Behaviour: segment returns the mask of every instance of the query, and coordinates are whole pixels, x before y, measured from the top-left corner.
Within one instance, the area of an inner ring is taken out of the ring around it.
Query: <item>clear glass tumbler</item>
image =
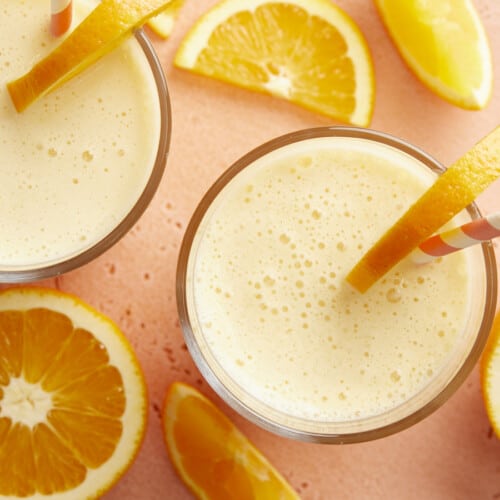
[[[233,408],[246,418],[266,429],[286,437],[307,441],[329,443],[348,443],[370,440],[397,432],[419,421],[443,404],[462,383],[473,368],[485,344],[495,311],[497,288],[496,265],[491,243],[485,243],[475,248],[469,262],[470,285],[466,301],[468,312],[463,329],[456,337],[452,346],[439,367],[415,393],[389,407],[367,413],[361,412],[349,418],[328,418],[305,416],[275,402],[272,397],[261,397],[268,389],[256,389],[252,380],[239,378],[237,368],[233,371],[226,368],[232,363],[247,363],[247,356],[232,360],[222,359],[226,355],[207,332],[209,327],[215,330],[212,312],[224,302],[224,291],[229,289],[229,294],[237,294],[241,291],[225,287],[223,282],[217,291],[213,285],[212,311],[200,313],[200,300],[196,294],[198,285],[198,263],[201,247],[207,239],[215,239],[214,233],[207,236],[207,229],[218,210],[222,210],[227,197],[238,188],[241,196],[256,197],[255,190],[251,193],[253,177],[248,172],[258,171],[267,155],[275,155],[293,144],[320,138],[342,138],[348,141],[362,141],[364,145],[389,149],[397,155],[406,155],[421,166],[431,177],[442,173],[444,169],[437,161],[419,149],[395,137],[371,130],[346,127],[324,127],[298,131],[272,140],[250,152],[234,163],[210,188],[197,207],[188,226],[179,255],[177,275],[177,299],[181,325],[188,348],[197,366],[212,388]],[[250,260],[258,266],[272,268],[259,253],[253,246],[251,251],[242,243],[238,252],[240,260]],[[236,337],[241,324],[237,315],[233,315],[230,323],[223,322],[217,334],[222,338]],[[303,353],[297,352],[292,367],[298,373],[303,373],[302,357],[308,356],[305,349]],[[461,215],[470,220],[480,216],[478,209],[473,203]],[[242,222],[237,231],[250,224],[244,214],[236,211],[230,216]],[[253,294],[249,293],[239,301],[237,307],[250,307]],[[284,319],[281,331],[271,330],[267,335],[280,334],[285,344],[287,323]],[[274,368],[263,363],[259,370],[280,370],[278,362]],[[273,217],[274,208],[266,205],[266,217]],[[266,381],[262,371],[255,371],[264,385]],[[286,397],[293,403],[293,386]],[[289,189],[288,184],[278,182],[279,189]],[[305,285],[301,292],[314,296]],[[290,221],[275,221],[274,228]],[[331,329],[335,328],[336,319],[332,314]],[[237,262],[226,262],[227,266],[238,267]],[[252,339],[246,338],[247,345],[251,349]],[[397,329],[399,323],[395,320],[391,327]],[[373,332],[372,342],[376,342],[377,332]],[[297,248],[296,253],[305,252],[303,248]],[[273,354],[278,359],[279,347]],[[283,238],[283,244],[288,244],[288,238]],[[290,206],[290,217],[295,209]],[[263,275],[262,268],[255,273]],[[221,305],[222,315],[227,314]],[[378,209],[374,206],[374,217]],[[276,308],[276,314],[282,313]]]

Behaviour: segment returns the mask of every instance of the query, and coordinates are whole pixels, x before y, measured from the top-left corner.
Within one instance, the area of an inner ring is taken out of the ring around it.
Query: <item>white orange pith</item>
[[[175,58],[176,66],[215,78],[255,91],[271,94],[342,121],[364,126],[369,124],[373,110],[374,88],[374,76],[370,54],[364,38],[354,21],[328,0],[225,0],[219,3],[202,17],[186,36]]]
[[[468,109],[483,109],[488,102],[492,91],[492,62],[487,36],[479,16],[470,0],[445,0],[433,1],[411,0],[374,0],[383,20],[395,44],[409,67],[425,85],[438,95],[460,107]]]
[[[208,500],[298,500],[298,496],[286,481],[267,460],[217,407],[197,390],[187,384],[176,382],[169,387],[163,411],[163,423],[165,440],[172,463],[182,479],[198,498]]]
[[[133,461],[143,437],[146,414],[146,397],[144,380],[136,359],[125,337],[111,321],[75,297],[51,289],[19,288],[0,292],[0,431],[0,496],[12,498],[44,498],[57,499],[96,498],[113,485]]]

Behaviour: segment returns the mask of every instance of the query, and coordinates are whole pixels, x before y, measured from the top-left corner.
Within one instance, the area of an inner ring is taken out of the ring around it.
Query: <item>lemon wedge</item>
[[[466,109],[478,110],[486,107],[492,92],[492,60],[487,36],[479,16],[470,0],[439,0],[435,1],[411,0],[374,0],[384,23],[401,55],[410,68],[423,83],[435,93],[453,104]]]

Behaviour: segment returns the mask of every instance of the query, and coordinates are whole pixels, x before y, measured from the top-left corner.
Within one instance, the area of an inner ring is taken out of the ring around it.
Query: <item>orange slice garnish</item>
[[[356,23],[346,14],[329,0],[223,0],[203,15],[185,37],[175,57],[176,66],[251,90],[273,95],[344,122],[365,126],[369,124],[373,113],[374,93],[374,71],[370,53],[365,39]]]
[[[27,73],[6,85],[16,109],[19,113],[27,108],[32,102],[78,74],[117,46],[136,29],[144,24],[148,19],[162,11],[172,0],[102,0],[96,7],[59,46],[39,62]]]
[[[0,497],[5,498],[52,498],[72,500],[79,498],[96,498],[113,485],[132,463],[144,435],[147,405],[144,379],[138,363],[127,340],[114,323],[75,297],[53,290],[40,288],[15,288],[0,293],[0,476]]]
[[[500,313],[497,313],[489,338],[481,359],[480,366],[480,376],[483,398],[487,415],[496,436],[500,439]]]
[[[164,435],[168,452],[174,466],[181,478],[198,498],[216,500],[230,499],[247,500],[255,499],[264,500],[298,500],[299,496],[267,460],[214,404],[194,388],[184,383],[177,382],[171,385],[167,393],[163,414]]]
[[[435,182],[365,254],[349,273],[346,278],[349,283],[360,292],[364,292],[395,265],[458,213],[472,203],[488,185],[500,176],[500,126],[478,143],[444,172]]]

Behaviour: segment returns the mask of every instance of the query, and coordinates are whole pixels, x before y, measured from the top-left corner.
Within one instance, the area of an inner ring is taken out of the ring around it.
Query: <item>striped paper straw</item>
[[[69,28],[71,24],[72,18],[72,0],[51,0],[51,18],[50,29],[52,34],[56,37],[63,35]]]
[[[472,221],[454,229],[433,236],[423,242],[412,254],[412,260],[417,263],[421,264],[429,262],[436,258],[468,247],[481,242],[500,236],[500,211],[483,218]]]

